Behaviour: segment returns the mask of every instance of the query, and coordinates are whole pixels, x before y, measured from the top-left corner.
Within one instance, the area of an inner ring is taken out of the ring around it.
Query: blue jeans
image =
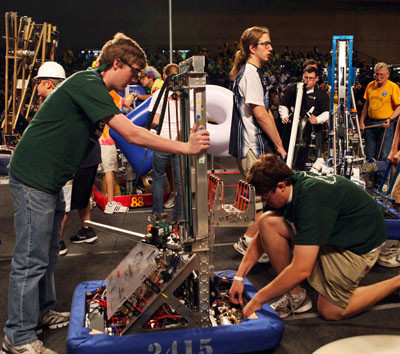
[[[395,120],[392,120],[388,128],[377,127],[373,128],[365,129],[365,152],[367,161],[371,161],[372,159],[381,160],[386,160],[390,152],[394,134],[395,126]],[[365,126],[373,125],[378,124],[383,122],[383,120],[377,120],[366,118],[365,122]],[[383,138],[384,140],[383,145],[382,142]]]
[[[13,345],[21,345],[33,342],[37,339],[35,331],[39,321],[49,310],[55,307],[56,297],[54,279],[54,272],[58,261],[59,243],[61,224],[65,211],[65,204],[62,192],[54,194],[43,192],[26,185],[14,177],[10,175],[10,189],[12,194],[14,206],[14,225],[16,237],[16,244],[11,265],[9,284],[8,309],[8,318],[4,331]]]
[[[154,150],[152,160],[153,169],[152,182],[152,192],[153,200],[152,213],[154,214],[163,212],[163,203],[164,181],[167,166],[172,156],[172,161],[173,165],[175,182],[177,190],[176,203],[174,212],[174,216],[176,220],[183,220],[183,216],[182,197],[180,167],[179,160],[179,156],[175,154],[166,153],[155,151]],[[171,190],[173,190],[173,186],[171,186]]]

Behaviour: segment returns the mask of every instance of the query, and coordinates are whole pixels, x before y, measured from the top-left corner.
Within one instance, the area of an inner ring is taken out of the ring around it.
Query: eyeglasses
[[[256,44],[256,45],[260,45],[264,47],[265,48],[271,47],[272,49],[272,42],[268,41],[263,42],[257,43]]]
[[[386,76],[386,73],[375,73],[373,74],[377,77],[382,77]]]
[[[303,79],[307,81],[312,81],[316,79],[316,77],[303,76]]]
[[[127,63],[121,59],[121,62],[126,65],[130,67],[131,70],[134,77],[138,79],[139,79],[142,72],[142,70],[138,68],[137,68],[132,65],[128,63]]]

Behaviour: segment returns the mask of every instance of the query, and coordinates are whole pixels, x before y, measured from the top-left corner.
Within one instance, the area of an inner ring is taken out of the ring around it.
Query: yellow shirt
[[[400,105],[400,89],[398,85],[389,80],[388,80],[384,86],[379,88],[375,80],[369,83],[365,91],[364,97],[368,102],[368,116],[373,119],[381,119],[383,120],[389,118],[394,111],[397,106]]]
[[[159,79],[156,79],[153,84],[150,91],[150,94],[153,95],[155,91],[156,91],[161,88],[163,84],[163,80]]]

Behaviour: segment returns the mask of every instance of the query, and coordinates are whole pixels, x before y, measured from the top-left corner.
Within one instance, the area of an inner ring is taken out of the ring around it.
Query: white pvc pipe
[[[291,132],[288,152],[287,159],[286,163],[289,168],[292,168],[293,163],[294,151],[296,142],[298,127],[300,119],[300,112],[302,101],[304,87],[304,83],[300,82],[302,83],[297,83],[296,92],[296,99],[295,108],[293,116],[292,127]]]

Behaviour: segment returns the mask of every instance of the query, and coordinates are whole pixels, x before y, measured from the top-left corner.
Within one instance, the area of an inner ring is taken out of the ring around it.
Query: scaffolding
[[[58,39],[59,35],[56,27],[49,23],[38,24],[29,17],[25,16],[19,17],[16,12],[6,12],[5,15],[5,52],[5,104],[4,117],[1,127],[6,134],[13,134],[20,132],[18,126],[26,127],[34,101],[36,90],[36,85],[31,85],[32,80],[40,65],[47,60],[54,60],[55,50],[58,45]]]

